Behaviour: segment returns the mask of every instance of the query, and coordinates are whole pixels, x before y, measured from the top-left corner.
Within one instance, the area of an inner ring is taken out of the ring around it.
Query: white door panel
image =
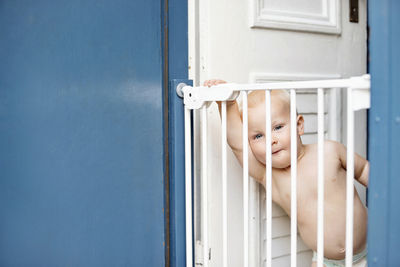
[[[340,19],[341,17],[340,0],[300,0],[296,1],[288,0],[251,0],[252,7],[251,8],[252,15],[251,26],[256,27],[278,29],[317,32],[332,34],[341,34],[341,24]]]

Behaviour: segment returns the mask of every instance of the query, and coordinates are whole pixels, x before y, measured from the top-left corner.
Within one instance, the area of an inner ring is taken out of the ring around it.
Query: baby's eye
[[[263,135],[262,134],[258,134],[254,136],[254,139],[259,139],[263,137]]]
[[[281,125],[279,125],[275,127],[274,130],[276,131],[281,129],[282,128],[284,127]]]

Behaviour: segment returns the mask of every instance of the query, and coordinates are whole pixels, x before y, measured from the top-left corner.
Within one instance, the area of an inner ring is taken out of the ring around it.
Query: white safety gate
[[[235,100],[240,93],[242,94],[243,140],[243,229],[244,237],[243,266],[247,267],[249,262],[248,203],[249,199],[248,192],[249,183],[248,156],[248,122],[247,95],[248,91],[264,90],[266,97],[266,133],[271,133],[271,100],[270,91],[279,89],[290,90],[291,151],[291,267],[296,267],[297,235],[297,215],[297,206],[296,201],[297,197],[296,186],[297,161],[296,130],[296,91],[300,89],[312,89],[317,90],[318,98],[318,208],[317,241],[318,267],[322,267],[324,254],[323,226],[324,166],[323,160],[324,148],[324,90],[332,90],[343,89],[347,91],[347,166],[346,221],[346,267],[352,266],[353,250],[352,252],[353,236],[354,166],[354,111],[370,108],[370,78],[368,75],[346,79],[307,81],[254,84],[223,84],[213,87],[200,87],[182,86],[178,89],[183,91],[185,110],[185,153],[186,197],[186,258],[187,266],[192,266],[193,258],[192,249],[194,245],[192,238],[192,169],[191,110],[201,109],[201,129],[202,141],[201,150],[202,210],[203,217],[202,230],[204,266],[208,266],[208,244],[207,235],[208,231],[207,218],[208,211],[207,178],[207,108],[209,103],[213,101],[221,101],[222,155],[221,163],[222,167],[222,222],[223,228],[222,239],[222,251],[223,267],[227,267],[228,258],[227,229],[228,223],[235,223],[227,221],[227,144],[226,101]],[[266,248],[266,266],[271,267],[271,252],[272,194],[271,135],[266,134],[266,234],[267,241]]]

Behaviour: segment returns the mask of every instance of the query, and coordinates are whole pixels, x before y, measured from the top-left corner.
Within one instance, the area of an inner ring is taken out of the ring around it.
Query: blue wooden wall
[[[43,0],[31,1],[1,0],[0,5],[0,258],[0,266],[163,266],[165,262],[165,202],[164,180],[165,162],[163,116],[163,67],[164,56],[163,29],[164,1],[96,0]]]
[[[369,114],[369,156],[371,167],[369,185],[369,199],[368,266],[400,266],[400,255],[398,251],[400,247],[400,125],[400,17],[400,1],[396,0],[368,0],[370,36],[370,57],[371,89],[371,108]]]

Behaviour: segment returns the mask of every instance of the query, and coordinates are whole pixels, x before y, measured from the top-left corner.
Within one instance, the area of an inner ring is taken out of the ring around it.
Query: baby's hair
[[[265,91],[263,90],[257,90],[255,91],[251,91],[248,95],[248,103],[249,107],[251,107],[260,103],[263,103],[265,100]],[[286,103],[290,105],[290,95],[288,91],[284,89],[277,89],[275,90],[271,90],[271,98],[278,97]]]
[[[248,107],[250,108],[265,102],[265,91],[263,90],[257,90],[253,91],[248,92]],[[290,94],[288,90],[282,89],[278,89],[274,90],[271,90],[271,101],[275,98],[279,98],[281,100],[287,105],[287,109],[290,110]],[[240,113],[242,113],[242,99],[240,96],[237,100]],[[296,114],[298,114],[297,110],[296,109]]]
[[[250,91],[248,95],[248,106],[250,107],[254,107],[254,106],[265,102],[265,91],[263,90],[258,90],[254,91]],[[290,95],[288,91],[284,89],[278,89],[276,90],[271,90],[271,98],[277,97],[279,98],[290,106]]]

